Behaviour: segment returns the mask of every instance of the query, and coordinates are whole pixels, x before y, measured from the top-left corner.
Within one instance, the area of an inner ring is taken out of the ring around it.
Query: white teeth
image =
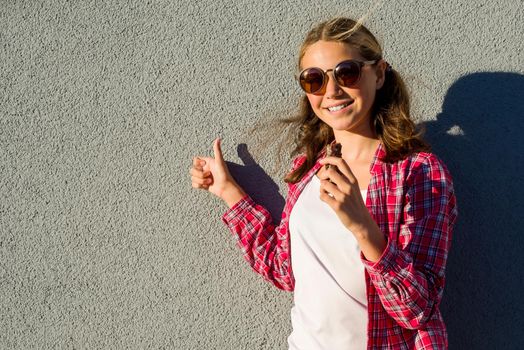
[[[328,108],[329,111],[333,112],[338,111],[348,106],[351,103],[348,103],[344,104]]]

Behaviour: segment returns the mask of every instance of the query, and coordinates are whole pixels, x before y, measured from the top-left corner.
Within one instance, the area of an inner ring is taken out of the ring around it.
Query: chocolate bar
[[[342,156],[341,152],[342,146],[340,143],[335,143],[333,146],[330,144],[327,145],[327,149],[326,154],[327,157],[331,156],[334,157],[340,157]],[[326,170],[329,169],[330,165],[331,164],[326,164],[325,168]]]

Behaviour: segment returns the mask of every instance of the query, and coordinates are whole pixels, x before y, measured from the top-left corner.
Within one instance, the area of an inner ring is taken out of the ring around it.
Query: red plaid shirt
[[[380,259],[374,263],[367,260],[361,252],[361,259],[365,267],[365,275],[368,304],[368,349],[447,349],[447,332],[439,307],[444,288],[446,259],[451,245],[452,231],[457,215],[456,201],[451,177],[445,165],[432,153],[417,153],[395,163],[386,163],[381,160],[385,153],[383,146],[379,144],[370,168],[372,176],[368,189],[366,206],[388,241],[387,245]],[[276,227],[269,213],[264,207],[255,203],[248,194],[224,213],[222,220],[234,234],[245,258],[255,271],[280,289],[293,291],[294,286],[289,239],[289,215],[301,192],[321,166],[318,161],[297,184],[288,184],[288,193],[280,224]],[[300,155],[293,160],[293,170],[305,161],[305,155]],[[321,151],[318,159],[325,157],[325,151]]]

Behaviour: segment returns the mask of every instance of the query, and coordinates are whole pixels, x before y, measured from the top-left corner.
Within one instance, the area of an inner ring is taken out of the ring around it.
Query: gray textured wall
[[[294,109],[300,93],[292,77],[298,47],[306,31],[317,21],[336,15],[361,16],[372,2],[331,0],[253,1],[240,0],[166,1],[1,1],[0,13],[0,349],[59,348],[286,349],[292,295],[275,289],[251,272],[219,218],[227,207],[216,198],[191,188],[188,172],[193,155],[212,155],[212,139],[223,137],[223,151],[235,175],[252,195],[278,216],[285,193],[282,171],[273,171],[276,143],[259,150],[263,128],[248,136],[248,128]],[[461,210],[448,267],[448,280],[442,307],[450,334],[450,349],[518,349],[523,344],[524,309],[521,302],[523,286],[523,140],[523,1],[498,1],[445,0],[441,1],[386,1],[365,22],[384,44],[386,58],[405,75],[413,91],[416,120],[426,123],[429,138],[454,175]]]

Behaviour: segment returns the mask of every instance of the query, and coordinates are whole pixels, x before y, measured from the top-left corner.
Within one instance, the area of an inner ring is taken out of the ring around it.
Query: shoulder
[[[408,196],[413,196],[423,201],[428,200],[431,198],[445,202],[446,198],[450,199],[454,198],[454,187],[452,178],[448,169],[442,160],[436,154],[429,152],[417,152],[398,162],[398,170],[402,172],[404,185],[403,187],[407,189]]]
[[[395,167],[397,171],[401,171],[405,173],[405,181],[411,182],[420,179],[443,180],[451,182],[452,179],[448,169],[443,160],[433,153],[429,152],[416,152],[397,162]]]
[[[428,211],[439,212],[439,215],[448,215],[450,223],[453,225],[457,217],[457,205],[454,186],[450,172],[442,160],[435,154],[428,152],[420,152],[413,154],[400,162],[408,169],[407,175],[404,179],[407,190],[407,194],[409,201],[416,204],[416,206],[411,206],[412,209],[418,208],[422,214]]]

